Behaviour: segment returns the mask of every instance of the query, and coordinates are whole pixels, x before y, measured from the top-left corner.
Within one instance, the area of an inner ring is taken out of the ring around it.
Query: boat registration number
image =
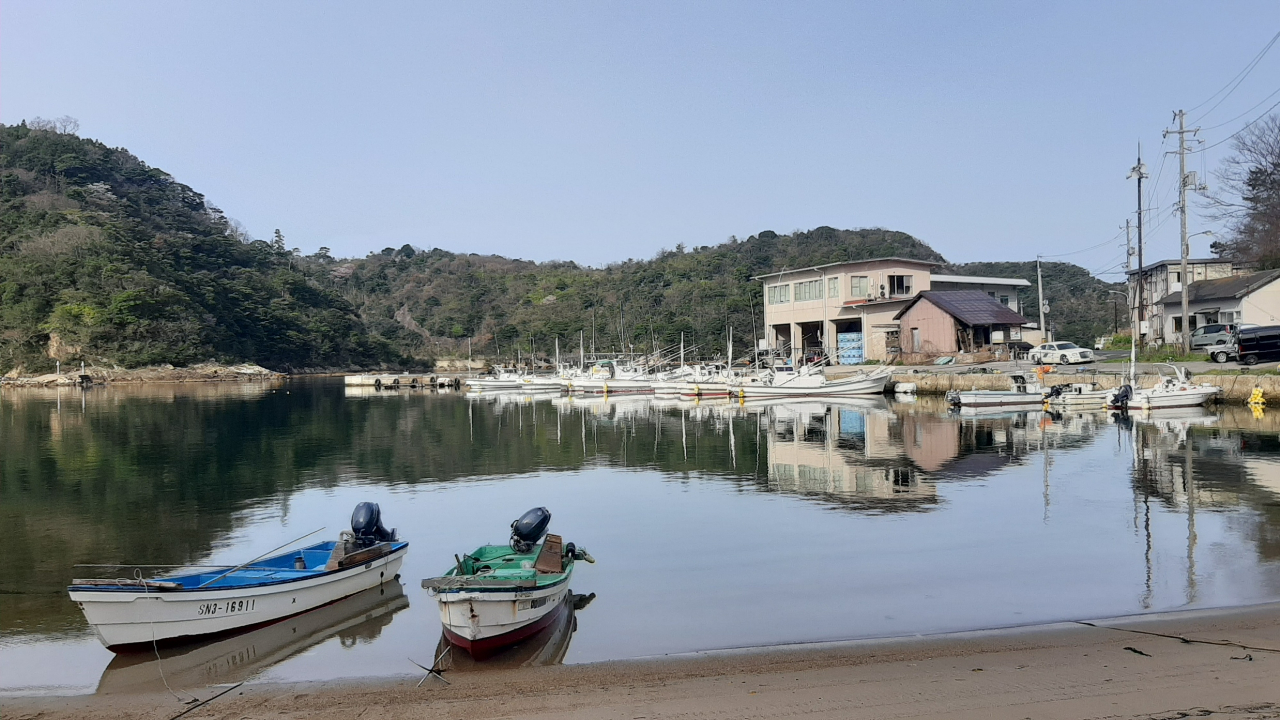
[[[197,615],[204,616],[225,615],[253,611],[256,604],[256,599],[246,599],[244,600],[234,600],[223,602],[219,602],[203,603],[198,606]]]

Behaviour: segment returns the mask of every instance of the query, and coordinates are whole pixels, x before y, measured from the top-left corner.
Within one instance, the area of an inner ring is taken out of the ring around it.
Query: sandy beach
[[[792,716],[823,718],[1158,718],[1280,718],[1280,603],[1234,609],[1185,612],[935,636],[735,650],[582,665],[444,674],[451,684],[409,676],[347,683],[244,684],[194,709],[167,695],[88,696],[67,698],[11,698],[0,702],[7,720],[71,718],[172,718],[189,709],[183,718],[468,718],[758,718]],[[197,694],[204,701],[225,688],[209,688]]]

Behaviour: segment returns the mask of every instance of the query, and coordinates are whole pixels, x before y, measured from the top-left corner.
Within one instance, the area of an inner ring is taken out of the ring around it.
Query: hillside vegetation
[[[678,343],[681,335],[708,354],[722,353],[729,326],[740,354],[762,330],[761,286],[750,277],[783,268],[891,256],[946,262],[934,249],[908,234],[882,229],[840,230],[827,227],[784,235],[768,232],[711,246],[665,250],[648,260],[630,260],[598,269],[567,262],[533,262],[404,246],[352,260],[332,258],[326,249],[308,257],[288,248],[279,230],[270,242],[251,238],[196,192],[125,151],[48,126],[0,126],[0,372],[49,370],[55,360],[133,366],[164,363],[182,365],[204,360],[251,361],[280,370],[426,365],[435,357],[465,355],[512,357],[517,349],[549,355],[557,338],[564,352],[576,352],[580,336],[589,350],[647,349]],[[1054,262],[1045,266],[1046,290],[1061,337],[1086,342],[1110,325],[1105,285],[1077,266]],[[975,263],[950,267],[949,272],[1035,279],[1034,263]]]
[[[55,359],[135,366],[160,363],[185,364],[206,359],[249,360],[278,370],[378,363],[398,357],[392,347],[367,331],[349,302],[332,288],[308,275],[302,263],[279,242],[250,241],[198,193],[125,151],[67,133],[21,126],[0,126],[0,371],[48,369]]]

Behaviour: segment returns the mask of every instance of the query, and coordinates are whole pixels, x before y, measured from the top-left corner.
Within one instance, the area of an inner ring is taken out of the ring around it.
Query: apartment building
[[[1128,271],[1128,280],[1130,284],[1140,283],[1142,290],[1142,332],[1146,344],[1155,345],[1176,342],[1175,336],[1181,329],[1180,306],[1175,311],[1179,318],[1176,324],[1167,306],[1163,301],[1169,294],[1181,292],[1183,282],[1180,259],[1170,259],[1147,264],[1141,268]],[[1188,282],[1220,279],[1251,272],[1248,268],[1233,265],[1231,261],[1218,258],[1188,259]]]

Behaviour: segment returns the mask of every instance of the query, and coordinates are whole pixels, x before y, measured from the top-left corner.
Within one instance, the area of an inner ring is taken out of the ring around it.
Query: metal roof
[[[1131,269],[1126,271],[1129,276],[1141,272],[1146,272],[1158,267],[1172,265],[1181,265],[1181,259],[1169,259],[1149,263],[1140,269]],[[1187,262],[1189,266],[1194,265],[1219,264],[1226,264],[1231,265],[1232,261],[1220,258],[1189,258]]]
[[[955,283],[999,285],[1005,285],[1019,287],[1030,287],[1031,283],[1025,279],[978,276],[948,275],[931,274],[931,283],[944,282]]]
[[[992,325],[1023,325],[1027,320],[984,292],[977,290],[959,290],[957,291],[926,291],[919,293],[913,301],[895,315],[895,320],[899,319],[921,299],[927,300],[962,323],[969,326]]]
[[[1219,299],[1238,299],[1280,278],[1280,269],[1250,274],[1216,279],[1195,281],[1187,286],[1189,302],[1195,303]],[[1162,305],[1173,304],[1180,304],[1182,295],[1180,291],[1166,295],[1157,303]]]
[[[750,279],[756,280],[793,273],[798,273],[824,269],[836,266],[843,265],[893,261],[894,262],[905,262],[933,266],[939,266],[945,264],[940,262],[898,257],[884,257],[861,260],[850,260],[824,264],[816,266],[794,269],[785,269],[780,271],[754,276]]]

